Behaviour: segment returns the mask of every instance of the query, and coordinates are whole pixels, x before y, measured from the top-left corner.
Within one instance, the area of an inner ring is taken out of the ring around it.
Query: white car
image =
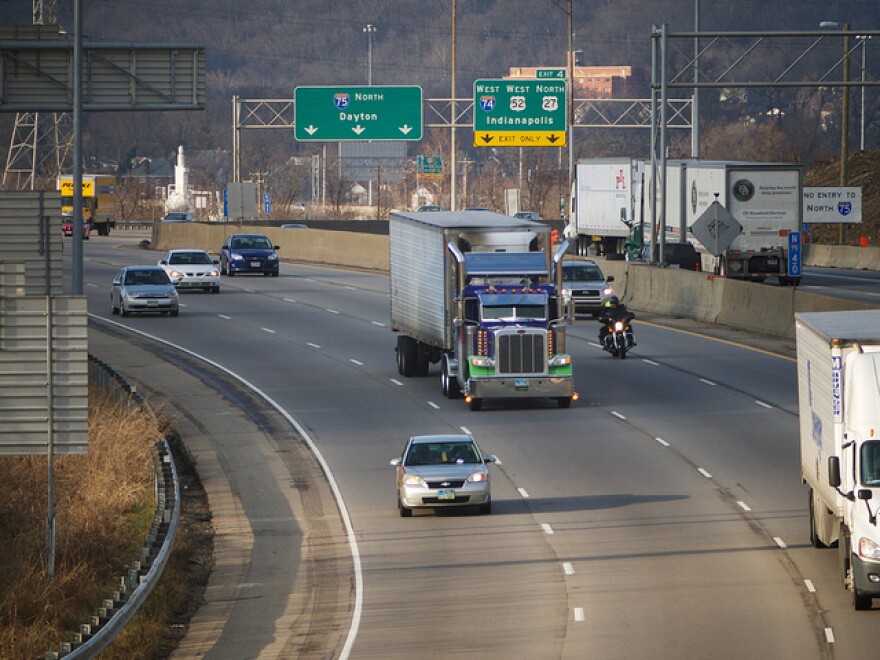
[[[165,253],[158,264],[168,275],[171,281],[177,289],[199,289],[205,292],[219,293],[220,287],[220,271],[218,267],[219,261],[211,257],[208,252],[198,249],[173,249]]]

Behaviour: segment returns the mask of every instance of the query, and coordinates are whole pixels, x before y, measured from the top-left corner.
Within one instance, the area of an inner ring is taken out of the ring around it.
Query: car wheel
[[[229,277],[233,277],[235,276],[235,272],[227,263],[227,273],[226,273]]]
[[[128,317],[130,313],[125,307],[124,303],[123,302],[121,308],[120,312],[122,317]]]
[[[220,288],[218,284],[217,286],[214,286],[211,290],[212,293],[217,294],[220,292]]]
[[[479,506],[478,509],[479,514],[484,515],[491,514],[492,508],[491,498],[486,503]]]
[[[270,272],[264,272],[263,275],[264,277],[268,277],[272,275],[272,273]]]
[[[171,309],[170,315],[173,317],[178,317],[179,315],[179,309],[173,309],[172,311]]]
[[[273,278],[274,277],[278,277],[280,272],[276,271],[271,274]]]
[[[398,505],[399,513],[400,517],[412,517],[412,510],[408,508],[404,507],[398,497]]]

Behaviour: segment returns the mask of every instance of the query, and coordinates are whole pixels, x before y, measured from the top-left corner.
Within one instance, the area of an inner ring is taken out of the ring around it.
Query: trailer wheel
[[[809,511],[809,525],[810,527],[809,536],[811,544],[814,548],[826,548],[825,544],[820,540],[816,528],[816,522],[814,494],[813,489],[808,489]]]
[[[399,366],[399,372],[406,377],[412,377],[416,375],[417,365],[416,366],[417,356],[417,345],[415,340],[407,336],[398,336],[398,346],[397,346]]]
[[[426,377],[429,371],[430,363],[429,355],[427,351],[422,349],[419,342],[414,342],[416,347],[415,354],[415,364],[416,376],[421,377]]]

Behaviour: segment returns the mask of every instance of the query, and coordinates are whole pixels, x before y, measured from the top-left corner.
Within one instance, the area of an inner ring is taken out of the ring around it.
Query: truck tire
[[[416,342],[416,377],[425,377],[429,374],[430,361],[428,352],[424,350],[422,346],[419,342]]]
[[[417,344],[415,340],[407,336],[398,336],[398,344],[397,349],[400,374],[406,377],[412,377],[416,375],[417,367]]]
[[[556,399],[558,407],[564,409],[570,408],[572,399],[569,397],[560,397]]]
[[[476,412],[482,410],[482,400],[477,398],[472,398],[469,403],[469,409]]]
[[[441,383],[444,396],[450,399],[456,399],[460,397],[461,389],[456,376],[451,374],[448,364],[449,357],[445,354],[441,360]]]
[[[810,528],[809,532],[809,536],[811,544],[815,549],[828,547],[819,539],[819,535],[816,528],[817,523],[816,522],[814,494],[813,489],[808,489],[809,513],[809,524]]]

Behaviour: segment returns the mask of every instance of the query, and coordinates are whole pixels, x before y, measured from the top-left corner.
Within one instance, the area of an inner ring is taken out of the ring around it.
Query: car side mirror
[[[606,277],[606,282],[609,283],[610,283],[616,280],[615,279],[614,276],[610,276]]]
[[[484,462],[487,463],[494,463],[497,465],[501,465],[502,461],[498,459],[495,455],[486,455],[484,458]]]
[[[280,245],[275,245],[273,249],[277,251],[281,249]]]
[[[219,265],[219,260],[217,259],[213,259],[212,262],[213,265]]]
[[[167,261],[165,260],[160,260],[159,263],[159,265],[167,265]]]
[[[402,461],[401,457],[397,457],[395,458],[390,460],[390,465],[395,466],[395,467],[400,465]]]

